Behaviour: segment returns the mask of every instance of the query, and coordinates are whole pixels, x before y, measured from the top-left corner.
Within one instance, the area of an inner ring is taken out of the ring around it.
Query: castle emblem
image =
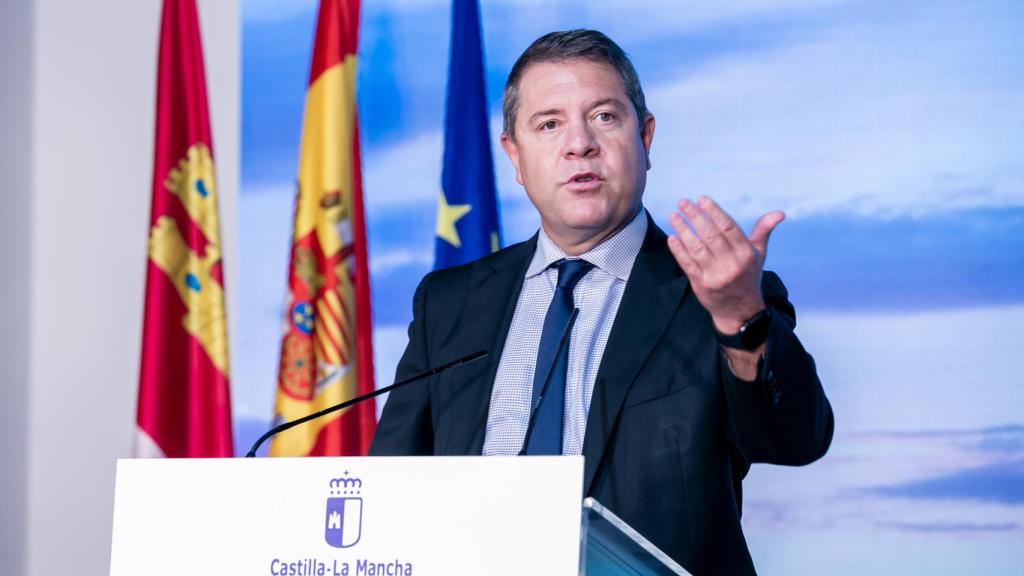
[[[347,470],[342,478],[333,478],[329,484],[329,494],[326,506],[325,535],[326,542],[330,545],[337,548],[347,548],[355,545],[361,538],[363,500],[361,495],[362,487],[362,481],[357,478],[350,477]]]

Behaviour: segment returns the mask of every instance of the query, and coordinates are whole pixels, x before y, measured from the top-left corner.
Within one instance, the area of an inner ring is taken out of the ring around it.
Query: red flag
[[[370,296],[355,98],[355,74],[359,0],[321,0],[305,107],[300,154],[285,333],[282,341],[274,421],[291,420],[374,390]],[[375,427],[376,409],[372,400],[282,433],[272,439],[270,455],[366,455]]]
[[[141,369],[137,414],[136,456],[193,457],[227,457],[233,454],[230,407],[228,353],[217,198],[200,32],[194,0],[164,0],[158,70],[156,129]]]

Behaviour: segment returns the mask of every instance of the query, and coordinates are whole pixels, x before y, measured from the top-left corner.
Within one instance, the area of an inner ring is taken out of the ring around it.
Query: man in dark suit
[[[545,35],[528,48],[514,66],[505,89],[503,146],[542,221],[535,237],[466,265],[428,274],[416,291],[409,344],[398,367],[398,379],[481,349],[491,352],[486,360],[452,370],[423,386],[408,386],[390,395],[370,451],[376,455],[584,454],[585,490],[694,574],[751,574],[755,571],[740,526],[741,482],[753,461],[802,466],[824,455],[831,441],[833,416],[810,357],[794,335],[795,313],[777,276],[762,271],[769,234],[784,217],[780,211],[763,215],[748,237],[712,199],[682,200],[670,220],[675,234],[668,238],[641,207],[655,126],[633,66],[619,47],[600,32],[580,30]]]

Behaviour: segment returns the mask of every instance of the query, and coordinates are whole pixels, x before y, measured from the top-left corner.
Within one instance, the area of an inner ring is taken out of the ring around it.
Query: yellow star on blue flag
[[[468,213],[472,210],[471,204],[464,204],[450,205],[447,200],[443,191],[439,194],[436,233],[437,238],[444,240],[454,248],[461,248],[461,243],[456,226],[457,222]]]

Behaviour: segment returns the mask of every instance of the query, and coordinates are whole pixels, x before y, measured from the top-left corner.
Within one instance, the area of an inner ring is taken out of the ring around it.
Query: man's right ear
[[[517,143],[506,133],[502,133],[500,140],[501,145],[513,165],[515,172],[515,180],[522,186],[523,182],[519,167],[519,153]]]

